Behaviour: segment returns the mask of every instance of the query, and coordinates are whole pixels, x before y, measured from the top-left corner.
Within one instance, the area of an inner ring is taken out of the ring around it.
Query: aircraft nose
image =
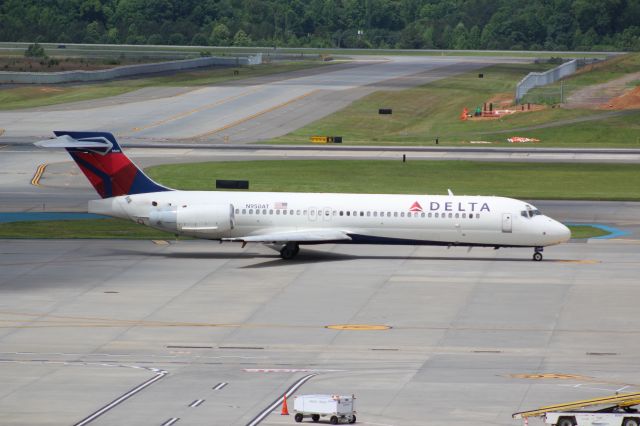
[[[571,232],[569,228],[563,224],[559,222],[555,222],[554,227],[553,235],[557,238],[559,243],[567,242],[571,237]]]

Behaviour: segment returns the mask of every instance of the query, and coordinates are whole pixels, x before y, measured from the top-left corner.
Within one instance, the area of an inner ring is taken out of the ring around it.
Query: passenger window
[[[423,218],[425,217],[425,213],[423,211],[421,214],[422,219]]]
[[[355,210],[353,213],[353,216],[357,216],[357,212]]]
[[[276,210],[276,215],[280,215],[280,210]]]
[[[374,211],[373,214],[374,217],[377,217],[378,213],[377,211]]]
[[[455,213],[455,218],[459,218],[459,213]]]
[[[394,212],[393,215],[394,217],[398,217],[398,212]]]
[[[235,209],[235,214],[239,214],[239,209]]]
[[[260,214],[260,210],[258,209],[256,209],[256,214],[259,215]]]
[[[438,218],[439,217],[439,213],[436,212],[435,214],[435,218]]]
[[[283,215],[287,215],[287,210],[283,210],[282,213]]]
[[[432,214],[430,211],[428,214],[429,219],[430,218],[432,218]]]
[[[347,211],[346,214],[348,216],[350,216],[350,211]]]
[[[249,214],[253,214],[253,209],[249,209]]]
[[[477,220],[478,219],[480,218],[480,214],[478,212],[476,215]]]
[[[449,218],[452,218],[453,216],[452,212],[451,214],[450,212],[448,215]]]
[[[387,212],[387,217],[391,217],[391,212]]]
[[[303,210],[303,215],[306,216],[307,214],[307,210]]]
[[[466,213],[462,213],[462,217],[463,219],[466,218]]]
[[[242,209],[242,214],[246,214],[246,209]]]
[[[403,217],[405,216],[405,213],[403,212],[401,212],[400,216]]]
[[[269,212],[270,215],[273,215],[273,211],[274,213],[273,209],[270,209]]]
[[[364,213],[362,210],[360,213],[361,218],[362,217],[364,217]]]
[[[371,212],[369,211],[367,211],[366,216],[369,217],[371,216]]]
[[[339,214],[341,216],[343,216],[343,211],[340,211]]]

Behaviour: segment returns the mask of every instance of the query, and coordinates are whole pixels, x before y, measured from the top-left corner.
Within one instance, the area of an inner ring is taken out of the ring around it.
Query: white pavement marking
[[[169,419],[163,423],[162,424],[161,426],[170,426],[174,424],[181,419],[179,418],[171,418]]]
[[[86,425],[90,423],[102,415],[139,392],[143,390],[152,384],[166,376],[168,373],[167,371],[155,369],[150,369],[157,373],[156,376],[148,380],[131,390],[105,406],[74,425],[75,426],[82,426]]]
[[[192,408],[198,407],[200,405],[206,400],[203,399],[199,399],[194,401],[190,404],[189,403],[189,407]]]
[[[283,396],[278,398],[271,404],[260,413],[252,420],[246,426],[255,426],[262,422],[275,408],[283,402],[284,396],[288,398],[298,389],[311,378],[317,375],[317,373],[313,373],[303,377],[296,382],[287,390]]]
[[[216,386],[211,389],[215,390],[220,390],[227,386],[229,384],[226,382],[222,382],[216,385]]]

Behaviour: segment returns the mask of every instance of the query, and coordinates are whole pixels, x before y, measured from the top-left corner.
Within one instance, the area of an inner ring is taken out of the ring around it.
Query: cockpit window
[[[542,214],[539,210],[535,209],[536,210],[525,210],[521,211],[521,215],[524,217],[530,218]]]

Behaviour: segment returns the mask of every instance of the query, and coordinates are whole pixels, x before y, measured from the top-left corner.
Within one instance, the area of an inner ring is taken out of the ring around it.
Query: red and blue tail
[[[55,131],[56,139],[39,142],[35,145],[48,148],[65,148],[102,198],[108,198],[116,196],[167,191],[171,189],[158,184],[147,176],[123,153],[114,136],[107,132],[83,132]]]

